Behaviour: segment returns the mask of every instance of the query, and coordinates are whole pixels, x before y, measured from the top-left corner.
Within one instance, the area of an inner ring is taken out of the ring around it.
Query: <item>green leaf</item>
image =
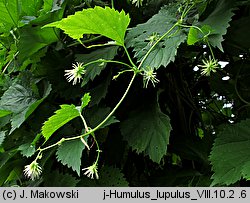
[[[81,100],[82,104],[81,102],[81,112],[82,110],[82,109],[88,105],[91,99],[91,97],[89,93],[85,93]]]
[[[18,26],[19,16],[19,7],[18,0],[0,0],[0,28],[3,27],[5,32],[8,32],[11,28],[16,27]],[[0,31],[1,33],[1,29]]]
[[[110,112],[110,108],[108,107],[98,107],[96,106],[92,108],[85,112],[86,119],[88,122],[91,128],[94,128],[104,120]],[[99,129],[104,128],[114,123],[120,122],[114,117],[116,116],[111,116]]]
[[[25,16],[36,16],[37,14],[37,13],[41,7],[42,5],[42,1],[44,0],[28,0],[30,1],[25,0],[21,0],[20,2],[21,6],[21,11],[25,13]]]
[[[11,125],[12,127],[10,133],[11,133],[17,128],[21,126],[21,125],[42,101],[47,96],[51,89],[44,91],[48,91],[45,96],[45,97],[39,100],[38,97],[37,92],[35,92],[36,85],[34,83],[30,77],[22,76],[21,76],[19,82],[13,84],[6,90],[1,98],[0,103],[0,108],[3,110],[7,111],[11,111],[13,114],[11,120]],[[36,105],[34,104],[38,102]]]
[[[47,25],[44,27],[56,27],[62,29],[67,34],[74,39],[79,40],[82,38],[83,34],[99,34],[109,38],[115,41],[117,45],[124,46],[124,41],[125,33],[130,21],[129,15],[126,15],[124,11],[119,12],[114,9],[107,7],[103,8],[98,6],[93,7],[95,8],[90,8],[77,12],[73,15],[69,16],[61,21],[55,22]]]
[[[167,146],[169,142],[169,138],[171,129],[170,120],[168,116],[161,112],[160,108],[154,101],[153,103],[140,108],[132,112],[129,116],[129,118],[121,123],[121,130],[124,140],[126,140],[133,150],[136,150],[137,153],[144,153],[145,155],[149,155],[150,159],[155,162],[160,163],[162,157],[166,154],[167,150]]]
[[[13,85],[5,92],[0,101],[0,108],[2,108],[13,112],[13,114],[11,120],[11,127],[10,133],[12,133],[15,129],[19,128],[22,124],[32,113],[44,100],[49,94],[51,90],[51,86],[48,82],[46,83],[45,84],[45,88],[43,97],[40,99],[38,99],[37,94],[32,91],[31,87],[26,87],[20,84],[15,84]],[[32,86],[32,83],[28,85]]]
[[[54,132],[73,119],[81,115],[74,105],[70,105],[64,104],[60,106],[62,108],[55,112],[55,115],[51,116],[44,124],[42,128],[42,133],[45,139],[48,140]]]
[[[5,137],[6,134],[5,131],[0,131],[0,146],[3,144]]]
[[[118,46],[111,46],[111,47],[107,47],[98,49],[88,54],[80,54],[76,55],[76,60],[80,62],[86,63],[100,59],[111,60],[117,55]],[[93,81],[96,76],[100,74],[102,70],[104,70],[107,64],[108,63],[95,63],[97,64],[92,64],[87,66],[86,68],[86,72],[83,79],[83,85],[89,82],[89,80],[91,80]]]
[[[249,179],[250,175],[250,119],[248,119],[236,124],[224,126],[226,127],[218,134],[211,152],[210,158],[212,166],[214,173],[212,177],[213,180],[212,185],[229,185],[234,183],[238,181],[242,178]]]
[[[203,25],[200,29],[199,31],[197,28],[191,27],[188,34],[187,44],[189,45],[193,45],[197,42],[202,41],[206,35],[208,35],[213,32],[212,28],[211,27],[207,25]]]
[[[59,30],[55,30],[51,28],[47,28],[41,29],[41,26],[33,27],[29,25],[26,26],[21,28],[20,31],[20,37],[18,47],[19,52],[18,59],[22,62],[37,52],[41,49],[50,44],[57,41],[58,39],[57,35]]]
[[[80,169],[81,163],[82,151],[84,150],[85,146],[80,139],[76,139],[78,140],[67,141],[63,142],[59,147],[56,154],[57,156],[57,160],[61,162],[63,165],[67,165],[70,169],[71,168],[78,173],[77,174],[80,176]]]
[[[223,34],[224,36],[227,32],[227,28],[230,26],[229,23],[231,20],[234,13],[232,12],[234,8],[235,2],[237,0],[221,0],[216,2],[218,3],[213,7],[215,8],[204,21],[200,22],[201,27],[204,25],[208,25],[214,30],[211,35],[209,35],[208,39],[212,46],[217,47],[223,52],[223,48],[221,44],[224,39],[223,38]]]
[[[4,117],[12,113],[11,111],[7,110],[0,110],[0,118],[3,117]]]
[[[150,18],[146,23],[140,24],[130,30],[127,35],[126,42],[126,47],[133,47],[133,51],[135,52],[135,56],[138,60],[139,63],[144,57],[149,50],[156,41],[158,39],[163,35],[169,30],[171,29],[173,25],[177,22],[176,15],[177,7],[175,4],[171,4],[171,5],[163,7],[159,12],[159,13]],[[145,61],[143,67],[149,66],[157,69],[161,66],[167,66],[170,62],[174,60],[177,53],[177,50],[180,44],[185,41],[186,35],[182,31],[178,31],[178,28],[175,28],[170,34],[176,33],[169,38],[165,37],[161,42],[159,42],[149,55]],[[155,36],[155,40],[151,41],[149,40]]]
[[[27,144],[24,144],[20,146],[19,146],[18,150],[20,151],[22,155],[26,157],[30,157],[34,154],[36,149],[35,150],[35,146],[29,143],[25,143]]]
[[[90,104],[88,105],[91,107],[95,105],[98,105],[102,99],[106,96],[108,92],[108,88],[110,84],[111,80],[111,73],[108,77],[104,78],[103,77],[102,83],[90,90],[91,100]]]
[[[52,171],[45,176],[44,181],[46,183],[44,183],[46,187],[75,187],[79,181],[74,177],[71,175],[67,173],[65,174],[61,173],[57,170],[53,171]]]

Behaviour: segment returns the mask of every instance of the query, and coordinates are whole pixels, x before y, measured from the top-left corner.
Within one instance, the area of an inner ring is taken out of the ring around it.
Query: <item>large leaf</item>
[[[129,31],[126,40],[126,47],[133,47],[133,51],[135,52],[135,56],[139,63],[143,59],[145,55],[159,37],[163,35],[177,22],[176,15],[177,8],[175,4],[171,4],[173,5],[163,7],[159,12],[159,13],[150,18],[146,23],[140,24],[133,28]],[[185,41],[186,35],[181,31],[177,31],[179,28],[175,28],[170,34],[176,33],[170,38],[166,37],[154,48],[145,61],[143,67],[148,66],[158,69],[161,66],[167,66],[170,62],[174,60],[177,53],[177,49],[181,43]],[[154,38],[155,35],[155,40],[151,41],[150,42],[150,38]]]
[[[5,32],[9,31],[11,28],[16,27],[18,26],[19,14],[19,9],[18,0],[0,0],[0,27],[3,27]],[[1,29],[0,31],[1,33]]]
[[[217,47],[222,51],[223,51],[223,49],[221,43],[224,39],[223,40],[223,35],[225,35],[229,26],[229,22],[230,22],[234,13],[232,12],[234,7],[235,3],[236,0],[219,0],[221,1],[217,1],[217,4],[213,7],[215,8],[210,14],[204,21],[200,22],[201,27],[204,25],[208,25],[212,28],[213,32],[211,34],[208,39],[212,46]]]
[[[19,54],[18,56],[20,61],[22,61],[38,51],[42,48],[58,40],[57,34],[58,34],[57,30],[53,30],[52,28],[47,28],[41,29],[41,27],[39,26],[34,28],[34,27],[28,25],[22,28],[21,29],[20,39],[18,44]]]
[[[229,185],[234,183],[242,178],[249,179],[250,177],[250,118],[237,124],[225,126],[224,130],[220,132],[215,140],[212,150],[210,158],[212,164],[212,168],[214,172],[212,178],[213,180],[212,185]]]
[[[51,116],[44,124],[42,128],[42,133],[45,139],[48,140],[54,132],[73,119],[79,116],[80,116],[80,114],[76,107],[73,105],[67,105],[66,104],[59,106],[62,108],[55,112],[55,115]]]
[[[137,151],[137,153],[143,153],[148,156],[155,162],[159,163],[162,157],[166,154],[167,150],[167,146],[169,142],[169,138],[171,129],[170,120],[168,116],[161,112],[161,111],[155,101],[151,104],[136,110],[129,115],[129,118],[121,123],[121,131],[124,138],[132,148],[132,149]]]
[[[21,125],[31,114],[39,105],[49,94],[51,90],[51,85],[47,82],[44,83],[44,92],[42,98],[38,98],[40,97],[37,91],[37,87],[35,83],[30,75],[25,73],[19,77],[19,81],[14,83],[6,90],[1,98],[0,103],[0,109],[3,110],[7,111],[12,112],[11,123],[11,127],[10,133],[12,133],[15,129],[20,127]]]
[[[88,54],[80,54],[76,55],[76,60],[80,62],[86,63],[100,59],[111,60],[116,56],[118,48],[117,46],[110,46],[112,47],[107,47],[96,50]],[[87,66],[86,68],[86,72],[83,79],[83,84],[85,84],[90,80],[94,80],[95,77],[100,74],[102,70],[106,68],[107,63],[95,63],[97,64],[92,64]]]
[[[82,152],[85,147],[85,146],[80,139],[76,139],[78,140],[67,141],[63,142],[59,147],[56,154],[57,156],[58,161],[60,161],[63,165],[67,165],[70,169],[71,168],[78,173],[77,174],[80,176],[80,170],[81,162]]]
[[[97,6],[94,8],[84,9],[84,10],[77,12],[73,15],[69,16],[61,21],[55,22],[47,25],[44,27],[56,27],[62,29],[67,34],[71,37],[79,41],[83,34],[99,34],[107,37],[115,41],[119,45],[124,46],[124,41],[125,33],[130,21],[129,15],[126,15],[124,11],[119,12],[109,7],[102,8],[102,7]]]

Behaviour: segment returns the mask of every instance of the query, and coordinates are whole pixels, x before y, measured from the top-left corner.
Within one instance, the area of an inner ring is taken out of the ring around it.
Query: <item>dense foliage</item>
[[[250,62],[249,58],[250,50],[250,0],[242,0],[92,0],[0,0],[0,186],[185,186],[249,186],[250,172]]]

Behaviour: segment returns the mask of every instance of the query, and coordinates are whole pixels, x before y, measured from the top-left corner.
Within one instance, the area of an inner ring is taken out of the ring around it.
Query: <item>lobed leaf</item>
[[[62,29],[67,34],[74,39],[79,40],[82,38],[83,34],[99,34],[109,38],[115,41],[117,45],[124,46],[124,41],[125,33],[130,21],[129,15],[126,15],[124,11],[119,12],[114,9],[107,7],[103,8],[98,6],[93,7],[95,8],[90,8],[77,12],[73,15],[69,16],[61,21],[50,23],[44,27],[56,27]]]

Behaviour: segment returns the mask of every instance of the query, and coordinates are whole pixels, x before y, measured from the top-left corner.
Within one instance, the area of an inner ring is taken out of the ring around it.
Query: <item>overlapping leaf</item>
[[[22,61],[38,51],[42,48],[58,40],[57,33],[58,35],[58,31],[51,28],[41,29],[41,26],[35,27],[35,28],[30,26],[26,26],[22,28],[21,27],[21,32],[20,36],[19,45],[18,43],[19,54],[18,56],[20,61]]]
[[[19,16],[18,0],[0,0],[0,32],[3,31],[8,32],[11,28],[16,27],[18,26]]]
[[[39,96],[35,89],[36,85],[28,75],[26,79],[25,77],[27,76],[22,76],[20,80],[20,82],[15,83],[9,87],[7,91],[5,91],[5,92],[1,98],[0,103],[0,109],[3,110],[8,111],[13,113],[11,119],[11,127],[10,133],[12,133],[15,129],[20,127],[21,125],[31,114],[44,100],[49,94],[51,90],[51,85],[47,82],[45,82],[44,93],[41,99]]]
[[[100,59],[111,60],[116,56],[118,48],[117,46],[110,46],[112,47],[107,47],[96,50],[88,54],[80,54],[76,55],[76,60],[81,62],[86,63]],[[97,63],[89,65],[86,68],[86,72],[83,79],[83,83],[81,84],[85,84],[90,80],[94,80],[94,78],[100,74],[102,70],[104,70],[107,64],[108,63]]]
[[[236,124],[230,126],[226,126],[223,131],[220,132],[215,140],[214,146],[213,146],[210,158],[212,164],[212,168],[214,172],[212,178],[213,180],[212,185],[228,185],[232,184],[236,182],[242,178],[249,179],[250,177],[250,119],[248,119]]]
[[[121,130],[123,137],[128,143],[132,148],[132,149],[137,151],[137,153],[143,153],[148,156],[155,162],[159,163],[161,159],[166,153],[171,129],[170,120],[168,116],[161,112],[158,106],[155,102],[151,105],[148,105],[141,109],[136,110],[129,115],[129,118],[121,123]]]
[[[67,105],[66,104],[59,106],[62,108],[55,112],[55,115],[51,116],[44,124],[42,128],[42,133],[45,139],[48,140],[54,132],[73,119],[79,116],[80,116],[80,114],[76,107],[73,105]]]
[[[77,174],[80,176],[80,169],[81,163],[82,151],[84,150],[85,146],[80,139],[76,139],[78,140],[67,141],[63,142],[59,147],[56,154],[57,156],[58,161],[60,161],[63,165],[67,165],[70,169],[71,168],[78,173]]]
[[[133,47],[133,51],[135,52],[135,56],[138,60],[139,63],[144,57],[149,50],[156,41],[160,37],[170,30],[177,21],[176,16],[177,6],[173,4],[172,5],[166,6],[161,9],[158,14],[155,15],[145,23],[138,25],[130,30],[126,38],[126,47]],[[143,67],[149,66],[157,69],[161,66],[167,66],[170,62],[174,60],[177,53],[177,50],[180,44],[185,41],[186,35],[182,31],[178,31],[178,28],[176,28],[158,44],[156,46],[149,55],[146,59],[144,63]],[[168,36],[173,35],[170,37]],[[152,41],[150,40],[155,39]]]
[[[67,173],[65,174],[61,173],[57,170],[53,170],[51,173],[47,174],[46,175],[44,179],[46,188],[47,187],[75,187],[79,180],[75,180],[77,179],[71,175]]]
[[[130,21],[129,15],[126,15],[124,11],[119,12],[109,7],[102,8],[102,7],[97,6],[94,8],[84,9],[84,10],[77,12],[73,15],[69,16],[61,21],[55,22],[47,25],[44,27],[56,27],[62,29],[67,34],[74,39],[79,40],[82,38],[83,34],[99,34],[107,37],[115,41],[119,45],[124,46],[124,41],[125,33]]]
[[[212,28],[213,32],[211,32],[211,34],[208,39],[212,46],[217,47],[221,50],[223,51],[223,48],[221,44],[224,39],[223,38],[223,34],[224,36],[227,32],[227,28],[229,27],[229,23],[231,20],[233,15],[234,15],[233,11],[235,4],[236,0],[221,0],[217,2],[217,4],[213,7],[215,8],[210,14],[204,21],[200,22],[200,26],[208,25]]]

